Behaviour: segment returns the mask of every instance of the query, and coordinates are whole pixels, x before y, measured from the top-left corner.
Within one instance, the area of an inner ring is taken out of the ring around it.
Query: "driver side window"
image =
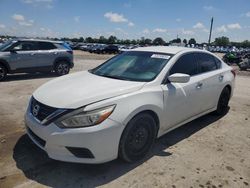
[[[175,73],[180,73],[187,74],[191,76],[196,75],[198,72],[197,62],[194,53],[190,53],[182,56],[175,62],[171,69],[169,73],[169,75],[171,75]]]
[[[29,42],[17,42],[17,43],[13,45],[10,49],[10,50],[21,51],[30,51],[37,50],[37,47],[35,43]]]

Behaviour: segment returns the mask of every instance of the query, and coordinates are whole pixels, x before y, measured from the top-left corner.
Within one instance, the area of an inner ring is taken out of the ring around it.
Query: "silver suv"
[[[7,42],[0,46],[0,81],[5,79],[7,74],[18,73],[23,73],[46,72],[54,72],[59,75],[63,75],[68,74],[70,69],[74,66],[73,61],[73,52],[71,48],[67,44],[63,42],[45,40],[29,39],[18,39],[16,40],[12,40]]]

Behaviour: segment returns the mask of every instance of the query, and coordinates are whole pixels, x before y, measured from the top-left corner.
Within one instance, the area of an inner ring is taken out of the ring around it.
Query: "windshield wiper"
[[[109,75],[99,75],[101,76],[114,79],[122,80],[126,80],[130,81],[132,80],[122,77],[115,76]]]

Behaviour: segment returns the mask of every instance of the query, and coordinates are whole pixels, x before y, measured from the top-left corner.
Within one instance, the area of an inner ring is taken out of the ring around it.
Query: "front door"
[[[202,87],[202,83],[198,74],[198,68],[196,59],[193,53],[188,53],[180,57],[174,64],[170,70],[168,75],[171,75],[175,73],[182,73],[187,74],[191,76],[190,81],[186,83],[168,83],[162,86],[164,94],[164,110],[165,114],[164,119],[165,117],[164,123],[165,121],[164,129],[167,130],[184,121],[200,113],[200,104],[203,99],[202,92],[201,93]]]
[[[36,67],[36,59],[40,57],[36,57],[37,47],[36,43],[27,41],[21,41],[16,43],[11,47],[9,48],[10,58],[10,65],[12,68],[12,70],[16,70],[16,71],[29,68]]]

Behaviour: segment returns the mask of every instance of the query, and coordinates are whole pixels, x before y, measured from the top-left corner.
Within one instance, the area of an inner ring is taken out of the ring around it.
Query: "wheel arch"
[[[147,114],[148,114],[153,117],[154,121],[155,121],[157,130],[156,135],[157,137],[160,127],[160,119],[159,115],[155,110],[148,108],[147,109],[143,109],[137,110],[131,113],[125,121],[125,125],[126,127],[128,123],[135,117],[140,114],[146,113]]]
[[[219,95],[220,96],[224,89],[227,88],[229,89],[230,95],[230,99],[232,97],[233,93],[233,87],[230,83],[226,83],[224,86],[223,88],[222,86],[222,88]],[[218,100],[219,100],[219,99],[218,98]],[[218,101],[217,100],[217,102],[218,102]]]
[[[6,61],[2,59],[0,59],[0,65],[3,65],[6,69],[8,74],[11,70],[10,67],[7,61]]]
[[[155,135],[158,135],[158,133],[160,125],[160,121],[158,116],[157,113],[152,110],[145,110],[140,112],[141,113],[146,113],[152,116],[156,124],[157,132],[156,131],[157,134]]]
[[[224,88],[228,88],[230,93],[230,97],[231,96],[232,88],[232,86],[228,84],[223,88],[224,91]]]
[[[53,68],[55,68],[58,63],[64,61],[70,65],[70,58],[68,57],[59,57],[55,59],[53,64]]]

